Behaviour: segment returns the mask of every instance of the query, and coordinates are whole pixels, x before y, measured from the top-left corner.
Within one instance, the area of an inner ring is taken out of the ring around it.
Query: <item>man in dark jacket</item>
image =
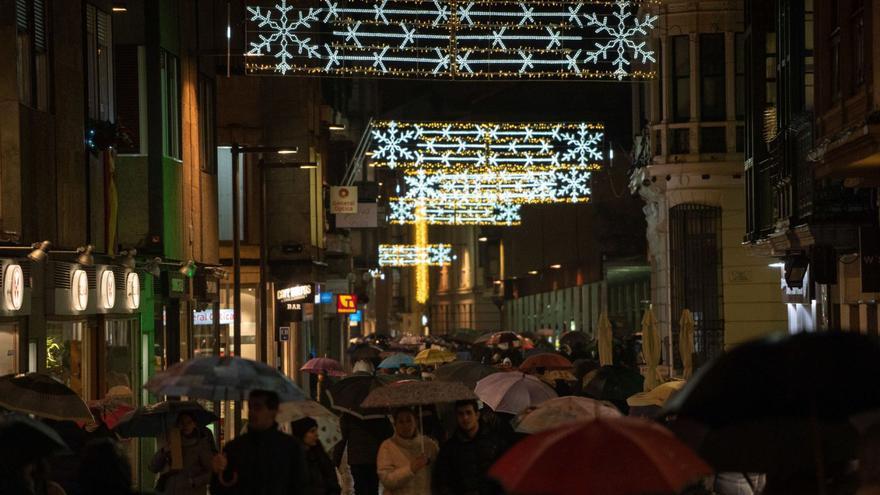
[[[506,449],[506,442],[486,425],[480,422],[478,407],[476,401],[459,401],[455,408],[458,427],[449,440],[441,447],[434,469],[433,482],[435,495],[495,495],[503,493],[499,485],[485,476],[489,469]]]
[[[391,437],[394,432],[388,419],[361,419],[350,414],[343,414],[340,419],[340,427],[343,441],[337,444],[334,455],[337,467],[340,464],[343,450],[347,447],[347,460],[354,482],[355,494],[360,495],[379,495],[379,480],[377,470],[377,458],[379,447],[384,440]]]
[[[214,457],[213,466],[214,474],[211,484],[211,493],[217,495],[300,495],[307,476],[303,450],[296,439],[278,430],[276,419],[279,407],[279,398],[274,392],[255,390],[250,393],[248,400],[248,431],[225,445],[224,452]]]

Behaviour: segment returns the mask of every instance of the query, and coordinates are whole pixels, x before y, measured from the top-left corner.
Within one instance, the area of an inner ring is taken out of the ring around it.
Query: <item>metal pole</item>
[[[266,212],[267,196],[266,173],[262,158],[259,163],[260,197],[260,260],[259,264],[260,306],[260,344],[257,359],[268,363],[271,348],[269,340],[268,329],[268,253],[267,241],[268,243]]]
[[[235,356],[241,356],[241,271],[240,248],[240,198],[239,190],[240,176],[239,163],[240,149],[238,143],[233,143],[232,148],[232,202],[233,210],[232,214],[233,228],[232,236],[233,240],[233,328],[233,344]],[[237,435],[241,427],[241,404],[236,400],[234,428],[233,435]]]

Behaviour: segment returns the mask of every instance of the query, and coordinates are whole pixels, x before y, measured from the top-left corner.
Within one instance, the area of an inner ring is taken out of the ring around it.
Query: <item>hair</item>
[[[319,427],[316,420],[310,417],[305,417],[298,420],[291,422],[291,434],[301,440],[303,439],[310,429]]]
[[[473,407],[474,413],[479,412],[479,406],[477,401],[472,399],[464,400],[456,401],[454,407],[456,411],[461,408],[469,406]]]
[[[272,410],[278,410],[280,403],[280,399],[277,393],[272,391],[262,390],[252,390],[249,394],[248,400],[250,401],[256,398],[260,398],[263,399],[267,407]]]
[[[418,419],[418,415],[416,411],[411,408],[405,407],[395,409],[392,413],[392,417],[396,423],[400,414],[407,413],[411,414],[414,418]]]

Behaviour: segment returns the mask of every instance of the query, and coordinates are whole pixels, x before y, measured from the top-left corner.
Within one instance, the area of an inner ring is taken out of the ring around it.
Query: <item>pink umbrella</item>
[[[478,397],[482,401],[494,411],[513,414],[517,414],[531,407],[537,406],[543,402],[557,397],[556,392],[550,387],[534,376],[525,374],[521,372],[508,372],[506,373],[496,373],[485,377],[477,382],[475,392]]]
[[[344,376],[345,374],[340,363],[334,359],[323,357],[309,359],[300,369],[300,371],[317,374],[325,373],[330,376]]]

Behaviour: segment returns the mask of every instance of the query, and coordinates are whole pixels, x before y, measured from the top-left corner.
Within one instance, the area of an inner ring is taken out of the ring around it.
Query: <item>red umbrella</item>
[[[532,355],[528,358],[520,365],[519,369],[524,372],[528,373],[532,373],[541,368],[548,371],[557,370],[569,370],[573,369],[573,363],[565,357],[558,354],[549,352]]]
[[[345,374],[339,362],[333,359],[324,357],[309,359],[299,370],[309,373],[318,374],[325,373],[330,376],[344,376]]]
[[[489,475],[499,480],[508,493],[519,495],[540,494],[622,495],[673,494],[711,473],[711,468],[671,433],[660,425],[644,419],[622,417],[618,418],[605,418],[563,426],[530,436],[512,447],[489,471]]]

